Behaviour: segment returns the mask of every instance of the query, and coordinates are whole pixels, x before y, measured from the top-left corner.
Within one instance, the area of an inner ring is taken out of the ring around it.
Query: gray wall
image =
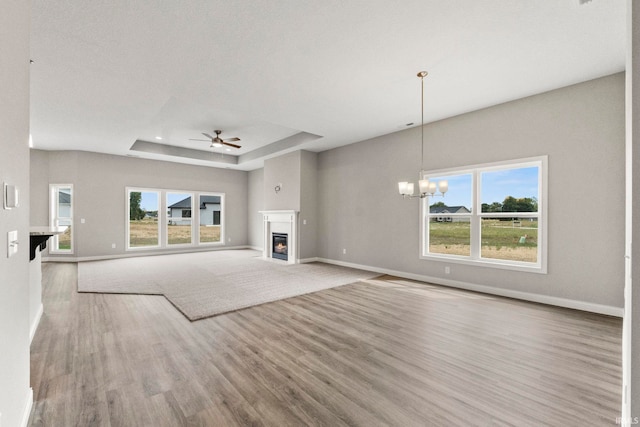
[[[265,210],[300,210],[300,171],[301,163],[300,159],[301,155],[301,151],[296,151],[277,157],[265,160],[264,165],[264,196]],[[280,192],[276,193],[274,189],[277,184],[282,184]]]
[[[47,151],[32,150],[32,187],[33,191],[31,221],[33,225],[48,225],[48,187],[50,183],[74,184],[74,199],[75,252],[71,257],[76,258],[118,256],[133,253],[125,251],[126,235],[125,186],[135,187],[218,192],[225,193],[225,243],[228,247],[247,245],[247,172],[197,166],[151,160],[77,151]],[[48,254],[50,258],[64,258],[69,256]],[[116,242],[116,248],[112,249],[111,244]],[[80,223],[81,218],[85,218],[85,224]],[[146,252],[134,251],[136,255]],[[157,250],[148,253],[162,252]]]
[[[263,220],[262,216],[259,212],[264,210],[264,169],[259,169],[249,172],[248,179],[248,243],[251,247],[263,249]]]
[[[301,151],[300,183],[301,183],[299,226],[300,228],[300,248],[299,255],[300,259],[308,259],[317,257],[317,234],[318,230],[317,209],[318,188],[317,181],[317,175],[318,154],[307,151]]]
[[[425,276],[616,307],[623,307],[624,232],[624,74],[618,74],[429,124],[425,128],[425,169],[437,169],[544,155],[549,155],[548,275],[457,264],[450,265],[452,274],[444,276],[444,262],[419,260],[419,208],[417,200],[404,200],[397,194],[397,182],[404,180],[416,181],[420,167],[420,132],[419,127],[320,153],[318,159],[319,211],[318,255],[323,258]]]
[[[48,192],[49,174],[49,152],[31,149],[30,154],[30,223],[31,226],[49,226],[49,196]]]
[[[0,132],[0,181],[17,186],[20,192],[20,207],[5,211],[0,203],[0,401],[1,425],[6,426],[20,426],[28,415],[32,394],[29,384],[29,327],[29,150],[28,146],[29,132],[29,54],[30,2],[18,1],[3,2],[0,24],[2,35],[0,39],[0,51],[2,55],[0,62]],[[7,232],[17,229],[19,245],[18,253],[7,259]]]

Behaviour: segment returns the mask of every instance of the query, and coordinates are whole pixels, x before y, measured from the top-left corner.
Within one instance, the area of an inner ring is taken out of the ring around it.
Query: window
[[[222,227],[221,222],[222,196],[217,194],[201,194],[199,197],[199,243],[217,243],[221,241],[221,233]]]
[[[192,225],[191,216],[193,195],[189,193],[180,193],[166,192],[167,214],[167,245],[186,245],[192,243]],[[188,216],[185,214],[188,210]]]
[[[151,248],[160,246],[160,229],[158,220],[159,206],[159,191],[129,189],[127,192],[127,210],[128,214],[127,227],[127,234],[128,248]]]
[[[193,246],[205,244],[224,244],[223,233],[223,218],[224,194],[218,193],[204,193],[149,189],[127,188],[127,250],[162,248],[182,246]]]
[[[496,267],[546,273],[546,236],[545,232],[546,214],[546,157],[540,157],[443,171],[425,172],[424,177],[432,181],[449,180],[449,190],[444,198],[434,197],[423,199],[422,256],[426,259],[438,259],[454,262],[479,264]]]
[[[53,227],[67,227],[66,231],[62,234],[58,235],[52,237],[50,251],[52,253],[73,253],[73,185],[69,184],[61,185],[53,183],[50,187],[50,225]]]
[[[471,228],[470,230],[472,203],[472,174],[466,173],[457,175],[443,176],[432,176],[428,179],[437,182],[444,179],[449,180],[449,190],[446,196],[447,204],[441,199],[433,198],[429,200],[428,231],[429,236],[427,253],[470,256],[471,252]],[[455,203],[449,202],[449,200],[455,201]]]

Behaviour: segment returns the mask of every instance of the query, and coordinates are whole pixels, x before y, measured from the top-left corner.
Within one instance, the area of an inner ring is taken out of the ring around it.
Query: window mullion
[[[200,222],[201,224],[200,215],[200,207],[201,193],[195,191],[193,194],[191,217],[192,223],[192,234],[194,237],[193,245],[200,245]]]
[[[470,236],[471,240],[470,245],[470,255],[472,259],[478,259],[480,256],[480,241],[481,237],[480,216],[481,185],[481,183],[477,171],[474,170],[472,174],[472,204],[471,229]]]

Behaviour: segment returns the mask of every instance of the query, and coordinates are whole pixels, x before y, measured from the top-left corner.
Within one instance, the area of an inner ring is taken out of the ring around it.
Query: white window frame
[[[194,248],[212,246],[225,246],[225,193],[219,192],[186,190],[174,189],[144,188],[142,187],[125,187],[125,211],[126,233],[126,251],[139,251]],[[158,194],[159,205],[158,218],[158,228],[159,244],[156,246],[150,246],[130,247],[129,208],[130,192],[154,192]],[[191,196],[191,233],[192,239],[191,243],[179,244],[168,244],[168,213],[167,194],[185,194]],[[216,196],[220,197],[221,214],[220,215],[220,225],[221,229],[219,242],[206,242],[200,243],[200,235],[199,231],[200,217],[200,212],[198,203],[201,195],[208,196]]]
[[[535,157],[467,166],[463,167],[428,171],[423,172],[423,179],[471,174],[472,180],[472,209],[470,214],[446,214],[452,217],[470,217],[470,256],[433,253],[429,253],[429,219],[432,215],[429,210],[430,198],[421,199],[420,230],[420,259],[488,267],[501,269],[531,272],[543,274],[547,274],[547,250],[548,244],[547,231],[548,156]],[[481,212],[481,193],[482,189],[481,174],[485,172],[531,167],[538,166],[538,213],[524,212],[485,213]],[[498,218],[501,217],[538,218],[538,234],[537,259],[535,263],[481,257],[481,227],[483,218]],[[446,204],[446,194],[443,200]]]
[[[59,236],[57,235],[52,236],[49,252],[53,254],[74,254],[75,245],[74,244],[75,229],[74,218],[74,202],[75,196],[73,186],[73,184],[49,184],[50,204],[50,227],[58,227],[61,220],[65,220],[71,223],[70,238],[70,249],[59,249]],[[61,217],[59,214],[59,190],[62,188],[69,188],[71,197],[68,217]]]

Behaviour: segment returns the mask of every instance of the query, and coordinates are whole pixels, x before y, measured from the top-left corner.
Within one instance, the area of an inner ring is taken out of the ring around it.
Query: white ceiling
[[[35,148],[50,150],[83,150],[245,170],[261,167],[264,158],[295,149],[320,151],[405,129],[408,123],[420,123],[420,70],[430,71],[425,81],[425,123],[625,70],[625,0],[594,0],[582,5],[580,0],[268,0],[193,0],[180,2],[168,0],[33,1],[31,88],[31,131]],[[229,153],[209,148],[209,143],[188,140],[222,128],[222,137],[240,137],[242,148]],[[130,150],[136,140],[148,142],[139,144],[153,152]]]

